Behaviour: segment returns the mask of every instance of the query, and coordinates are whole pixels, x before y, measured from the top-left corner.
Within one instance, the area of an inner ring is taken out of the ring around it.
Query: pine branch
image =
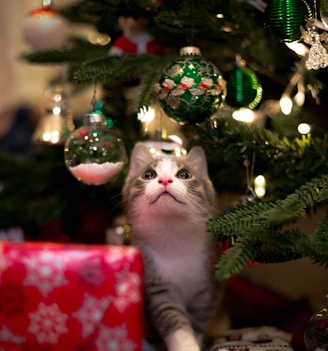
[[[155,21],[158,26],[166,31],[170,33],[175,33],[187,35],[191,35],[201,31],[204,33],[207,29],[207,25],[208,21],[204,17],[204,12],[200,11],[195,3],[194,6],[190,6],[190,1],[183,0],[180,4],[179,8],[168,10],[164,10],[159,12],[155,17]]]
[[[237,243],[243,247],[243,250],[252,252],[257,251],[257,254],[251,258],[266,263],[271,263],[291,260],[303,257],[309,257],[316,263],[328,266],[328,246],[327,242],[328,220],[327,218],[323,221],[314,238],[298,229],[282,231],[283,225],[291,224],[304,217],[314,207],[322,206],[328,202],[328,175],[325,175],[320,178],[316,178],[302,186],[283,200],[279,200],[272,202],[255,204],[250,203],[235,209],[230,213],[221,215],[216,219],[209,220],[209,231],[213,233],[217,240],[220,240],[223,236],[234,237]],[[218,263],[217,269],[224,271],[218,275],[226,277],[242,269],[243,267],[238,259],[235,260],[234,251],[230,257],[231,261],[228,267],[226,263]],[[226,251],[228,252],[235,247],[232,247]]]
[[[98,59],[85,62],[80,67],[75,73],[74,78],[77,83],[92,83],[96,77],[98,83],[106,83],[139,79],[147,72],[158,65],[161,59],[159,56],[144,54],[142,55],[124,55],[120,57],[115,56],[98,58]]]
[[[246,206],[241,206],[235,209],[232,209],[229,213],[221,215],[214,219],[210,219],[208,222],[208,227],[210,232],[213,233],[216,239],[221,239],[223,235],[229,237],[238,233],[242,234],[244,230],[252,226],[256,220],[256,225],[263,225],[264,221],[260,224],[259,215],[273,206],[270,202],[261,202],[255,203],[251,202]]]
[[[96,203],[107,208],[109,214],[120,208],[119,196],[122,185],[122,178],[118,177],[104,186],[94,187],[86,186],[75,179],[70,173],[66,167],[63,158],[63,149],[59,146],[48,146],[40,149],[36,159],[27,159],[24,157],[6,153],[0,153],[0,161],[1,165],[0,176],[0,182],[3,188],[0,194],[0,227],[3,228],[11,226],[17,226],[39,228],[62,215],[70,208],[77,208],[79,201],[89,201],[89,203]],[[70,221],[76,220],[71,217]],[[71,216],[71,212],[67,215]]]
[[[328,217],[327,213],[324,219],[323,219],[318,227],[315,232],[314,237],[316,240],[324,242],[328,245]]]
[[[22,54],[21,58],[31,63],[36,64],[54,64],[82,62],[92,59],[100,57],[104,55],[108,50],[108,48],[100,46],[96,46],[89,43],[83,40],[79,39],[72,39],[74,46],[70,48],[59,50],[48,50]]]
[[[230,277],[239,273],[245,266],[248,262],[254,260],[257,254],[257,251],[251,248],[246,248],[242,243],[238,243],[224,252],[224,253],[221,257],[219,262],[215,266],[216,271],[215,273],[216,277],[220,282]]]
[[[229,235],[236,233],[240,236],[247,229],[254,227],[265,227],[278,226],[293,223],[301,218],[305,217],[312,207],[321,205],[328,202],[328,175],[325,175],[320,178],[316,178],[302,186],[293,193],[289,195],[283,200],[279,200],[270,202],[248,203],[233,210],[229,213],[220,215],[215,219],[209,220],[209,230],[218,236],[222,234]]]
[[[103,1],[95,0],[83,0],[64,7],[61,9],[64,16],[74,22],[87,22],[97,24],[105,17],[109,14],[114,17],[121,15],[129,16],[128,15],[139,17],[137,16],[149,16],[153,14],[157,11],[158,7],[152,0],[102,0]]]
[[[282,197],[290,193],[310,179],[328,173],[328,165],[326,161],[328,157],[328,135],[317,137],[309,135],[300,137],[282,137],[270,130],[251,127],[230,118],[218,119],[217,127],[213,128],[210,122],[198,129],[199,139],[197,140],[207,151],[210,170],[214,168],[215,174],[214,182],[218,188],[221,183],[226,185],[225,180],[231,181],[236,180],[232,185],[235,189],[246,183],[240,182],[240,177],[246,177],[243,163],[245,159],[251,160],[254,153],[256,157],[254,174],[263,174],[267,177],[268,191],[271,197]],[[233,174],[227,174],[227,170],[233,170]],[[240,175],[235,176],[239,169]],[[220,163],[220,170],[216,165]]]

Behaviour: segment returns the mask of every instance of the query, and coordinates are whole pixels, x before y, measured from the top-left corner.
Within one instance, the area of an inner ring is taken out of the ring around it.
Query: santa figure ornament
[[[150,19],[145,17],[138,17],[136,18],[128,16],[119,16],[119,24],[123,32],[123,34],[114,41],[112,46],[109,51],[109,55],[115,55],[119,56],[125,54],[145,54],[147,53],[161,55],[165,54],[168,48],[166,44],[151,35],[148,30]]]

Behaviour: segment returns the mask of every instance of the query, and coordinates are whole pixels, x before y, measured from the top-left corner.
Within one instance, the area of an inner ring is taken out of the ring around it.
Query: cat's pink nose
[[[164,175],[160,177],[159,177],[158,181],[159,183],[164,185],[165,186],[169,185],[168,184],[173,182],[173,180],[170,176]]]

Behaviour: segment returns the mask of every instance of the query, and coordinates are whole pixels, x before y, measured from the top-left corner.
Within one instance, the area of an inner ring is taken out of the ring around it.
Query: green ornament
[[[181,124],[198,124],[212,116],[215,111],[219,108],[224,98],[225,92],[225,83],[219,70],[212,63],[205,60],[200,56],[200,50],[196,47],[185,47],[180,49],[180,56],[165,68],[156,86],[156,93],[160,104],[166,114],[172,119]]]
[[[306,22],[312,18],[311,10],[308,4],[305,0],[270,0],[264,12],[264,25],[266,29],[274,38],[284,42],[291,42],[300,40],[302,36],[299,28],[305,26]]]
[[[239,108],[243,107],[247,107],[251,109],[255,108],[261,100],[262,96],[262,87],[257,78],[256,74],[250,69],[246,67],[238,67],[231,72],[227,80],[227,92],[226,101],[228,105]]]

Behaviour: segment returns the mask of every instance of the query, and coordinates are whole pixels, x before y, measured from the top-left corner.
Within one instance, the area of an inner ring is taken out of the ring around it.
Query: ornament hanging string
[[[42,0],[42,7],[51,7],[52,3],[52,0]]]
[[[314,10],[314,20],[317,21],[317,4],[316,0],[314,0],[313,4]]]
[[[245,193],[247,194],[245,195],[251,199],[252,199],[256,198],[256,194],[251,183],[252,178],[253,178],[255,163],[255,151],[254,153],[253,151],[251,163],[248,158],[249,157],[245,157],[244,164],[246,172],[246,180],[247,184]]]
[[[194,44],[194,30],[195,32],[194,25],[194,1],[192,0],[190,0],[191,18],[191,23],[190,36],[187,40],[187,45],[189,46],[193,46]]]
[[[97,86],[97,81],[96,76],[94,76],[93,81],[93,85],[94,89],[93,92],[93,96],[91,102],[93,109],[94,110],[96,110],[96,102]]]

